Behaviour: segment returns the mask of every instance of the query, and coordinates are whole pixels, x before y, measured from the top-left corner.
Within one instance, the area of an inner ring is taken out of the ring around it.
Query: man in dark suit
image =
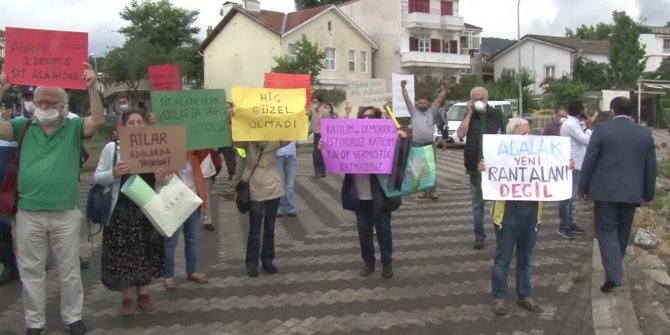
[[[632,108],[631,100],[624,97],[616,97],[610,104],[613,120],[595,127],[585,156],[579,188],[579,193],[584,200],[590,199],[594,201],[594,214],[596,234],[606,275],[605,282],[601,287],[601,291],[606,293],[621,285],[622,277],[622,262],[629,238],[636,208],[653,200],[657,173],[655,147],[650,129],[639,126],[630,119]]]

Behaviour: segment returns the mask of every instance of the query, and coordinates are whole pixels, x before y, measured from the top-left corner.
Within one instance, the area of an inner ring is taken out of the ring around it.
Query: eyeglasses
[[[63,102],[64,101],[35,101],[35,105],[38,107],[43,108],[58,108],[62,106]]]

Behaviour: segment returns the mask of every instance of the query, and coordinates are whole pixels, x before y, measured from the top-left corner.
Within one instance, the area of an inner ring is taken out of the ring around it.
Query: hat
[[[13,105],[12,101],[9,97],[5,97],[0,101],[0,105],[4,107],[11,106]]]
[[[24,86],[22,90],[22,96],[30,95],[34,95],[34,92],[36,88],[35,86]]]

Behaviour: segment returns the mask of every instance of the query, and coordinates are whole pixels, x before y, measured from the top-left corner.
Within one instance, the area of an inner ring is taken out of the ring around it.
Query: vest
[[[478,112],[474,111],[470,123],[466,137],[466,142],[464,150],[464,164],[466,171],[470,174],[477,172],[480,159],[479,152],[482,139],[481,128],[481,120]],[[491,106],[487,106],[485,132],[485,134],[505,134],[505,130],[503,124],[503,116],[501,111],[493,108]]]

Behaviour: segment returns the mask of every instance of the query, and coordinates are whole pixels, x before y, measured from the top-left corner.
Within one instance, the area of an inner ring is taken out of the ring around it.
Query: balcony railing
[[[408,29],[413,28],[422,28],[441,29],[441,23],[440,16],[428,13],[415,12],[408,14],[407,19],[406,26]]]
[[[412,52],[406,52],[401,54],[401,62],[403,67],[409,67],[413,66],[424,67],[461,68],[466,69],[471,67],[471,60],[469,55],[444,53],[424,52],[410,51]]]

